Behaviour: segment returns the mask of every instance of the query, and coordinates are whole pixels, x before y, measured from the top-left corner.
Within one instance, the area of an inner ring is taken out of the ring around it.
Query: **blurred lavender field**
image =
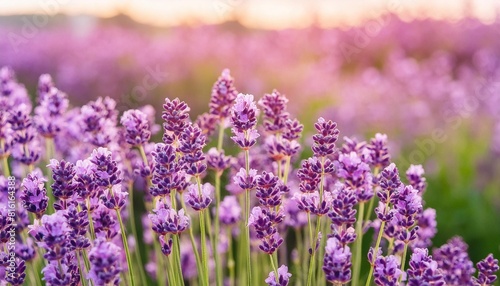
[[[349,29],[323,29],[312,27],[307,29],[274,31],[250,30],[234,22],[219,26],[183,27],[160,29],[136,24],[124,17],[104,20],[56,17],[51,26],[26,36],[25,27],[4,18],[0,31],[0,66],[10,65],[16,72],[17,77],[34,97],[39,74],[50,73],[59,88],[68,94],[71,104],[78,106],[102,96],[110,96],[117,100],[120,111],[148,104],[159,107],[166,97],[179,97],[190,105],[193,115],[205,112],[212,84],[224,68],[229,68],[239,91],[254,94],[258,98],[276,88],[290,99],[289,108],[306,126],[312,126],[318,115],[336,121],[343,134],[358,134],[360,138],[373,135],[375,131],[387,134],[393,144],[391,154],[402,170],[410,164],[423,164],[428,173],[429,189],[425,199],[428,206],[437,209],[439,230],[433,245],[440,245],[453,235],[462,235],[470,246],[471,257],[476,261],[491,251],[499,255],[500,178],[500,20],[488,25],[473,19],[466,19],[453,23],[430,20],[404,22],[391,14],[379,20],[368,22],[365,26]]]

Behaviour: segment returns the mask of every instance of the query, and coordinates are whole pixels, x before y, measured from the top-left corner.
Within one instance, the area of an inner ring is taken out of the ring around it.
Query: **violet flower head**
[[[128,193],[122,190],[122,185],[118,184],[104,190],[104,191],[100,198],[104,206],[108,208],[109,209],[113,209],[118,210],[125,206],[127,202],[128,197]]]
[[[24,260],[19,258],[19,257],[14,256],[10,256],[9,263],[6,269],[8,272],[5,276],[5,281],[8,282],[11,286],[23,285],[25,280],[26,274],[25,272],[26,268],[26,264]]]
[[[231,139],[236,143],[243,149],[248,149],[256,144],[256,139],[260,136],[255,128],[257,123],[257,112],[258,110],[254,101],[253,95],[239,93],[234,104],[231,110],[231,122],[233,126],[232,131],[234,135]]]
[[[93,280],[96,285],[118,285],[120,281],[120,273],[122,269],[120,265],[120,255],[116,255],[123,251],[116,245],[114,243],[102,240],[97,240],[93,248],[89,252],[90,271],[87,278]]]
[[[412,242],[412,247],[426,248],[432,245],[432,239],[436,235],[437,231],[436,210],[429,208],[424,210],[418,219],[417,225],[418,225],[417,235],[417,239]]]
[[[384,169],[381,173],[379,184],[381,188],[381,190],[377,192],[377,196],[379,197],[381,202],[386,203],[390,202],[394,204],[397,200],[399,190],[403,185],[400,180],[398,169],[394,163],[392,163]]]
[[[213,135],[218,125],[219,121],[219,120],[218,116],[208,113],[203,113],[198,116],[194,123],[198,126],[199,126],[205,136],[209,137],[209,136]]]
[[[182,191],[187,187],[186,174],[182,169],[183,165],[176,158],[176,150],[171,144],[157,143],[155,149],[152,153],[153,159],[153,171],[152,182],[153,186],[149,189],[152,196],[164,196],[169,194],[173,190]]]
[[[285,122],[285,129],[282,135],[284,139],[286,139],[291,141],[300,138],[304,126],[296,119],[287,119]]]
[[[78,160],[75,165],[75,172],[74,181],[77,186],[75,190],[79,197],[83,199],[87,199],[89,197],[94,195],[98,186],[94,177],[93,166],[92,162],[88,159],[84,160]]]
[[[112,157],[112,153],[106,148],[98,147],[100,148],[94,149],[90,157],[90,160],[93,165],[93,168],[97,184],[102,187],[108,187],[119,184],[121,181],[121,171],[119,171],[117,167],[117,163]]]
[[[234,224],[240,220],[241,218],[242,210],[236,197],[234,196],[229,195],[224,197],[219,206],[219,210],[220,218],[221,223],[228,225]]]
[[[278,279],[276,279],[275,272],[273,271],[270,272],[268,277],[265,280],[268,286],[286,286],[289,284],[289,280],[292,275],[288,271],[288,267],[284,265],[282,265],[277,269],[278,275]]]
[[[323,266],[322,268],[325,273],[326,280],[334,284],[343,284],[348,283],[351,279],[351,253],[350,248],[346,245],[343,246],[341,242],[336,238],[332,237],[327,240],[325,248],[325,253],[323,261]]]
[[[219,77],[212,87],[212,91],[209,106],[210,114],[214,115],[220,120],[229,116],[230,110],[232,105],[238,94],[237,90],[235,88],[234,83],[234,79],[231,77],[229,69],[224,69]]]
[[[0,141],[4,143],[0,145],[0,158],[6,156],[10,155],[10,150],[11,148],[13,131],[11,129],[10,124],[7,120],[9,115],[7,112],[0,112]]]
[[[190,109],[188,105],[183,101],[181,101],[177,98],[173,100],[166,98],[163,106],[164,110],[162,114],[162,118],[164,121],[163,126],[165,133],[163,137],[163,141],[168,144],[172,144],[172,143],[177,141],[179,136],[188,124],[189,114]]]
[[[355,218],[357,212],[354,208],[357,203],[356,197],[353,191],[350,189],[343,186],[338,189],[333,191],[333,198],[331,211],[328,213],[328,217],[332,220],[331,228],[333,233],[333,237],[337,238],[342,244],[348,244],[353,242],[356,238],[356,234],[352,231],[352,227],[356,221],[356,216]]]
[[[94,209],[92,213],[92,219],[94,223],[94,227],[95,231],[97,237],[102,237],[107,239],[107,240],[111,239],[117,235],[119,227],[117,221],[116,212],[109,209],[102,204],[98,204]]]
[[[125,111],[121,118],[120,122],[124,126],[125,130],[125,139],[127,143],[133,146],[143,145],[148,142],[151,136],[151,133],[148,119],[146,114],[141,111],[136,109],[137,110],[129,110]]]
[[[387,145],[387,135],[383,134],[377,133],[374,138],[371,139],[367,147],[371,152],[371,159],[370,161],[373,166],[380,169],[385,167],[389,165],[390,161],[390,156],[389,151]]]
[[[422,166],[420,165],[410,165],[410,166],[406,173],[407,178],[410,184],[411,185],[412,185],[414,189],[418,190],[418,192],[421,196],[424,193],[427,186],[426,179],[427,178],[423,177],[424,174],[424,170]]]
[[[497,276],[494,274],[499,271],[498,259],[494,259],[493,255],[489,254],[487,257],[476,264],[479,273],[477,278],[473,278],[474,286],[487,285],[493,285],[497,279]]]
[[[196,184],[192,184],[188,186],[187,201],[186,199],[187,204],[191,206],[195,211],[200,211],[208,207],[212,201],[212,196],[214,192],[214,187],[210,183],[206,183],[200,186]]]
[[[472,276],[475,272],[472,261],[469,258],[467,251],[468,246],[460,237],[454,237],[439,248],[433,251],[433,256],[438,264],[438,266],[442,271],[446,285],[471,285]]]
[[[372,177],[369,166],[360,158],[356,152],[353,151],[348,154],[341,153],[339,156],[339,166],[337,174],[340,178],[345,178],[345,184],[351,188],[356,194],[359,201],[368,201],[374,196],[372,185]]]
[[[116,131],[117,117],[118,113],[115,108],[116,106],[116,101],[108,97],[104,98],[100,97],[96,101],[92,101],[80,108],[80,112],[79,121],[80,127],[84,134],[83,138],[85,142],[89,142],[95,146],[101,147],[106,146],[116,138],[117,129]]]
[[[207,163],[209,168],[213,169],[217,172],[221,172],[228,168],[230,165],[231,161],[231,157],[229,156],[225,156],[225,154],[224,150],[218,151],[217,148],[213,147],[207,151]]]
[[[259,200],[259,203],[264,206],[270,208],[276,207],[282,204],[282,195],[289,192],[288,187],[282,184],[278,177],[273,174],[269,172],[264,171],[257,179],[256,196]]]
[[[359,158],[361,158],[363,162],[368,163],[370,162],[371,158],[370,156],[365,156],[370,152],[367,148],[367,143],[364,141],[358,141],[356,138],[352,137],[343,137],[344,143],[341,148],[341,152],[345,154],[351,154],[349,153],[354,152],[357,154]]]
[[[281,133],[286,126],[286,122],[289,117],[289,114],[286,110],[286,106],[288,102],[287,98],[276,90],[272,90],[274,91],[270,94],[264,94],[263,98],[262,98],[257,102],[261,106],[264,113],[264,127],[265,131],[272,133]]]
[[[333,199],[332,195],[328,192],[325,192],[321,200],[319,192],[314,192],[312,193],[295,193],[292,199],[296,201],[300,210],[314,214],[320,216],[327,214],[329,212]]]
[[[183,208],[178,211],[173,209],[167,205],[162,203],[158,203],[156,208],[152,210],[154,212],[148,215],[148,216],[151,221],[153,231],[161,235],[164,235],[168,233],[174,234],[178,234],[182,232],[187,229],[190,225],[190,221],[189,217],[185,213]]]
[[[438,265],[436,261],[435,262],[429,254],[428,256],[428,250],[423,248],[415,248],[411,256],[409,263],[409,267],[407,271],[407,280],[409,286],[430,285],[442,286],[446,284],[445,283],[443,276],[438,268]]]
[[[43,280],[46,281],[47,285],[77,285],[80,281],[80,274],[74,256],[68,255],[62,260],[61,264],[56,261],[50,261],[42,270],[43,276],[44,274]]]
[[[86,210],[80,211],[74,205],[70,205],[64,215],[67,221],[68,226],[71,228],[70,234],[70,238],[72,246],[76,249],[80,250],[88,248],[90,245],[90,240],[86,236],[89,223],[87,212]]]
[[[54,196],[61,201],[53,205],[55,209],[67,209],[66,201],[72,197],[75,193],[77,185],[73,180],[76,174],[75,167],[73,163],[62,160],[60,162],[52,158],[48,166],[52,171],[53,184],[51,186]]]
[[[39,98],[43,100],[44,95],[49,92],[51,88],[55,86],[51,76],[49,75],[51,74],[43,74],[41,75],[40,75],[38,83],[38,92]]]
[[[314,143],[312,147],[313,152],[316,157],[323,157],[331,155],[335,152],[335,144],[338,139],[339,134],[339,130],[337,128],[337,123],[330,120],[325,120],[324,118],[320,117],[314,125],[318,133],[313,136]]]
[[[34,121],[38,131],[41,135],[45,137],[52,138],[61,131],[63,123],[63,115],[68,108],[69,104],[69,100],[67,99],[67,95],[56,88],[52,86],[47,93],[41,94],[42,96],[40,99],[40,105],[35,108],[35,114]]]
[[[48,199],[47,192],[45,188],[45,183],[47,180],[41,176],[40,172],[33,172],[28,174],[26,178],[22,182],[21,186],[22,190],[21,199],[26,210],[32,213],[34,213],[37,219],[40,219],[45,212],[48,206]]]
[[[297,175],[300,180],[299,190],[303,193],[310,193],[314,192],[318,189],[320,181],[320,174],[314,171],[314,166],[317,161],[315,158],[311,158],[303,161],[300,169],[298,170]]]
[[[245,169],[244,168],[240,168],[240,169],[233,179],[235,184],[236,184],[243,190],[248,191],[252,190],[256,187],[257,183],[258,176],[257,175],[257,170],[253,169],[249,170],[248,174],[247,174]]]
[[[277,232],[275,225],[274,227],[275,222],[273,219],[273,215],[272,211],[257,206],[252,209],[250,214],[248,222],[248,226],[253,226],[256,232],[258,238],[261,239],[265,237],[270,236]]]
[[[160,236],[159,238],[161,250],[162,252],[165,256],[169,256],[171,254],[173,246],[173,240],[170,236],[170,238],[166,238],[165,236]]]
[[[46,251],[44,258],[48,260],[61,260],[68,252],[72,251],[72,247],[70,243],[69,237],[71,229],[67,223],[67,220],[64,216],[64,211],[57,211],[51,215],[44,215],[41,219],[41,226],[32,229],[28,232],[39,241],[39,246],[43,247]]]
[[[374,271],[374,281],[376,285],[383,286],[397,286],[399,277],[403,274],[400,268],[398,258],[392,255],[388,256],[389,257],[378,256],[375,262]]]
[[[184,156],[183,155],[184,166],[186,173],[193,176],[198,176],[207,170],[207,166],[205,160],[205,156],[202,149],[206,144],[206,136],[202,132],[202,131],[197,125],[189,124],[180,134],[178,151],[182,152]]]

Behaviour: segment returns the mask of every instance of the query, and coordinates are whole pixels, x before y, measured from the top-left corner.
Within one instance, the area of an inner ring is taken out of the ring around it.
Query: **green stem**
[[[408,247],[408,243],[405,243],[404,247],[403,254],[401,262],[401,270],[402,274],[399,276],[398,281],[398,285],[399,285],[403,276],[405,267],[407,253]]]
[[[245,190],[245,219],[246,241],[247,245],[246,246],[247,268],[247,273],[248,277],[247,281],[247,285],[252,285],[252,276],[251,249],[250,232],[250,228],[248,224],[249,217],[250,211],[250,190]],[[245,162],[246,174],[248,177],[250,169],[250,165],[249,150],[245,150],[244,152],[245,156]],[[244,135],[247,136],[247,134]]]
[[[228,263],[229,277],[229,284],[230,286],[234,286],[235,278],[235,266],[233,250],[232,241],[232,236],[231,229],[227,227],[228,247],[228,260],[227,265]]]
[[[164,260],[164,255],[161,250],[159,243],[159,239],[154,239],[153,244],[155,252],[156,257],[157,269],[156,273],[157,275],[157,281],[158,285],[166,285],[165,277],[163,276],[164,272],[163,273],[162,269],[165,269]],[[171,266],[167,265],[167,271],[168,281],[169,285],[172,282],[171,277],[171,272],[169,267]]]
[[[199,210],[199,217],[201,237],[201,251],[202,249],[201,258],[203,270],[203,279],[204,285],[209,285],[208,264],[208,258],[206,246],[206,241],[205,216],[204,214],[205,210],[201,210],[200,212]]]
[[[269,255],[271,264],[274,271],[275,277],[275,281],[276,279],[277,284],[279,284],[279,280],[278,271],[276,265],[275,265],[273,256],[270,253]]]
[[[173,257],[169,256],[165,256],[162,258],[166,259],[166,264],[167,262],[166,269],[167,267],[168,284],[171,285],[179,285],[178,282],[178,277],[175,272],[175,267],[174,264],[176,263],[171,261],[176,259]],[[161,269],[157,269],[157,271],[161,271]]]
[[[362,244],[363,232],[362,234],[363,227],[364,207],[365,202],[361,202],[359,205],[359,211],[357,220],[356,225],[356,242],[354,251],[355,255],[354,268],[352,279],[352,286],[357,286],[359,282],[360,271],[361,267],[362,251]]]
[[[221,182],[220,183],[221,172],[217,172],[215,178],[215,195],[216,199],[215,216],[215,220],[214,224],[215,230],[215,238],[213,242],[213,246],[215,262],[216,272],[216,285],[221,286],[223,283],[223,277],[221,261],[220,256],[218,250],[218,246],[220,231],[220,216],[219,209],[221,198],[220,190],[220,186]]]
[[[313,271],[315,267],[315,262],[316,258],[315,253],[316,255],[316,243],[318,239],[319,232],[321,221],[321,216],[317,217],[315,233],[313,243],[312,241],[311,255],[308,273],[307,284],[308,286],[312,286],[312,281]]]
[[[94,228],[92,215],[90,209],[90,200],[88,197],[86,200],[87,209],[87,213],[89,222],[89,226],[91,238],[93,240],[95,240],[96,236],[95,237],[95,232]]]
[[[196,244],[195,237],[194,237],[192,225],[189,226],[189,231],[190,239],[193,251],[195,255],[197,268],[198,273],[203,273],[203,269],[201,260]],[[180,196],[181,205],[183,209],[187,210],[183,196]],[[204,275],[200,275],[199,277],[201,286],[202,285],[204,285],[203,281],[201,280],[203,276]]]
[[[184,286],[184,279],[182,271],[181,260],[180,251],[180,247],[179,236],[177,235],[173,235],[174,251],[176,267],[177,267],[176,272],[178,276],[177,278],[182,286],[183,284]]]
[[[122,236],[122,240],[126,254],[126,256],[128,267],[128,272],[131,285],[134,286],[135,284],[134,278],[132,272],[132,266],[128,244],[125,229],[119,209],[115,209],[120,226],[121,236]]]
[[[81,284],[85,286],[87,285],[86,281],[84,277],[84,273],[82,269],[80,258],[79,252],[77,250],[76,253],[78,265],[78,269],[79,268]]]
[[[131,182],[129,185],[129,198],[131,198],[128,207],[129,214],[132,231],[134,238],[136,242],[139,242],[137,233],[135,217],[134,210],[133,201],[134,203],[133,194],[133,186]],[[139,243],[136,243],[136,248],[134,252],[135,259],[138,264],[139,271],[139,275],[141,280],[142,285],[147,285],[146,277],[144,271]]]
[[[371,265],[367,280],[365,286],[369,286],[371,282],[372,274],[373,276],[374,267],[374,263],[376,259],[378,254],[378,250],[381,240],[384,230],[386,221],[382,221],[380,227],[379,232],[374,250],[373,257],[373,263],[370,263]]]
[[[56,202],[55,198],[53,194],[52,188],[51,186],[53,181],[52,176],[52,170],[49,168],[47,168],[47,175],[48,179],[47,184],[47,195],[49,199],[48,204],[47,213],[50,214],[52,213],[53,204]],[[54,152],[53,154],[54,148],[54,143],[53,138],[45,138],[46,150],[46,163],[49,164],[51,159],[54,157]],[[26,152],[28,152],[27,149],[26,147]],[[30,172],[32,171],[31,169]]]

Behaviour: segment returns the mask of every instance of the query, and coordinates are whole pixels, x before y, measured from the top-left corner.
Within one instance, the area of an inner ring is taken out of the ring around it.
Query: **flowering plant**
[[[499,263],[491,254],[477,264],[478,275],[467,253],[467,244],[458,236],[430,253],[428,249],[436,232],[436,212],[426,206],[422,196],[427,186],[422,166],[412,166],[406,171],[406,181],[390,158],[386,135],[377,134],[367,142],[345,137],[338,147],[339,131],[335,122],[320,117],[314,125],[316,132],[312,137],[312,156],[299,162],[300,140],[303,126],[286,111],[287,97],[275,90],[256,101],[253,95],[238,93],[228,69],[224,71],[213,87],[209,112],[191,122],[188,104],[178,99],[166,99],[163,108],[163,143],[150,142],[157,131],[152,108],[125,111],[119,121],[115,102],[108,98],[100,98],[84,106],[70,109],[66,94],[58,90],[48,75],[40,76],[38,102],[32,116],[32,106],[26,91],[9,68],[2,68],[0,75],[0,138],[2,166],[0,212],[0,239],[4,247],[1,256],[2,283],[38,285],[210,285],[346,285],[490,285],[495,282]],[[240,150],[229,156],[223,148],[225,144]],[[375,235],[370,248],[364,242],[373,230]],[[207,147],[213,133],[217,133],[213,149]],[[16,177],[24,177],[20,184],[11,182]],[[232,135],[226,140],[226,131],[229,127]],[[11,196],[11,188],[21,191]]]

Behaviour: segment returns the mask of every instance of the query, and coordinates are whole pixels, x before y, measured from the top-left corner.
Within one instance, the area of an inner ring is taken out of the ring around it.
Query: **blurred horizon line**
[[[0,16],[31,15],[43,15],[50,17],[59,14],[74,16],[79,15],[87,15],[102,18],[109,18],[122,14],[127,16],[139,23],[162,27],[177,26],[183,25],[218,24],[230,21],[236,21],[247,28],[272,29],[303,28],[314,25],[324,28],[357,26],[387,14],[394,14],[406,21],[424,19],[446,20],[452,22],[467,18],[475,18],[484,23],[490,23],[500,17],[500,1],[490,0],[443,0],[439,2],[431,2],[424,0],[364,0],[362,4],[355,0],[348,3],[338,0],[316,0],[312,1],[290,0],[190,0],[186,1],[174,0],[167,1],[151,0],[109,0],[105,2],[95,0],[85,1],[63,0],[46,0],[42,2],[34,0],[19,0],[14,3],[0,0]]]

